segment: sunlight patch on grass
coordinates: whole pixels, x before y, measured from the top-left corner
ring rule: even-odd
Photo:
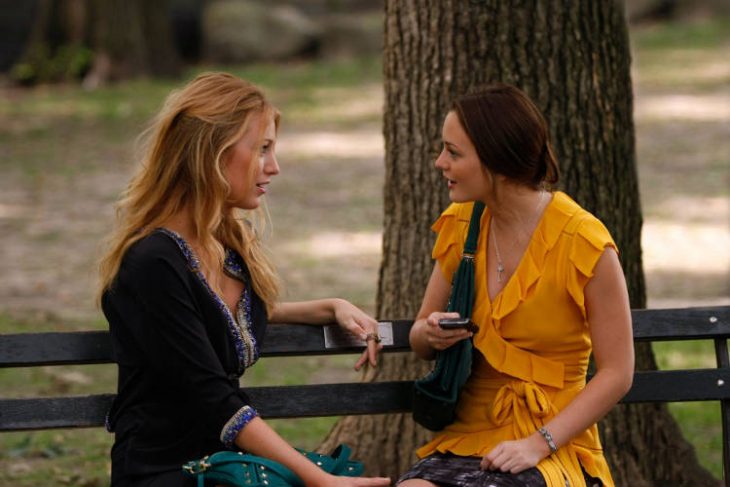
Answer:
[[[27,215],[30,211],[30,209],[27,205],[9,204],[0,203],[0,220],[5,219],[12,219],[21,218]]]
[[[724,223],[718,222],[714,224],[694,224],[686,222],[677,223],[671,222],[650,221],[644,223],[642,238],[643,260],[645,271],[662,270],[671,270],[688,271],[706,274],[721,274],[728,275],[730,271],[730,228]]]
[[[331,257],[377,255],[381,254],[382,234],[378,232],[326,232],[310,236],[306,239],[288,242],[280,248],[295,255],[305,254],[312,257]]]
[[[652,120],[662,120],[710,121],[725,122],[730,121],[730,94],[726,93],[710,94],[695,95],[681,94],[653,95],[649,96],[644,95],[637,99],[635,115],[645,121]]]
[[[332,164],[332,158],[342,159],[367,158],[384,158],[384,140],[381,133],[372,129],[360,130],[351,130],[346,133],[325,130],[306,132],[286,133],[285,128],[277,142],[280,156],[282,160],[318,160],[325,164]]]

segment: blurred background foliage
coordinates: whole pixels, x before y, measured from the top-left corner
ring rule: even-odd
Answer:
[[[30,0],[22,2],[2,0],[0,4],[0,31],[4,32],[5,41],[0,47],[0,71],[9,70],[10,79],[23,85],[78,80],[87,87],[139,76],[177,77],[181,74],[184,65],[198,63],[247,63],[261,61],[315,60],[357,55],[378,55],[382,45],[382,0],[179,0]]]
[[[318,60],[378,54],[382,46],[382,0],[179,0],[25,0],[0,0],[0,32],[4,32],[0,50],[0,72],[8,72],[11,80],[24,85],[79,80],[87,87],[138,76],[180,76],[184,65],[200,63],[245,63],[265,61]],[[682,21],[730,13],[730,3],[724,0],[633,0],[626,2],[627,19],[635,25],[660,21]]]

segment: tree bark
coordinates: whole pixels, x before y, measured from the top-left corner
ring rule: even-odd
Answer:
[[[93,49],[95,54],[94,66],[84,82],[87,87],[93,87],[111,81],[148,75],[172,77],[180,75],[181,61],[173,42],[172,28],[170,24],[169,2],[165,0],[148,1],[144,0],[91,0],[93,5],[94,25]]]
[[[442,122],[452,99],[473,86],[494,81],[509,82],[523,88],[546,114],[562,172],[560,187],[605,223],[620,249],[633,309],[645,307],[645,289],[640,242],[642,220],[636,166],[628,34],[621,2],[587,2],[471,0],[387,0],[385,14],[384,70],[386,101],[384,120],[386,163],[383,252],[376,310],[381,318],[414,317],[432,268],[430,253],[434,238],[428,227],[449,203],[444,183],[432,164],[439,143]],[[665,405],[618,406],[601,424],[603,444],[617,485],[712,485],[718,482],[698,464],[692,446],[685,441]],[[322,447],[328,449],[342,441],[355,447],[355,456],[366,463],[366,473],[389,475],[395,480],[415,459],[413,451],[430,437],[430,433],[413,423],[408,415],[345,417],[337,423]],[[413,379],[424,374],[429,367],[408,354],[382,357],[380,368],[368,372],[364,381]],[[650,345],[637,346],[637,369],[657,368]]]

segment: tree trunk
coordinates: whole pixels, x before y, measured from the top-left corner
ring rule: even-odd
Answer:
[[[386,145],[385,226],[377,305],[379,317],[414,317],[432,267],[430,253],[434,238],[428,227],[450,202],[440,174],[433,168],[434,150],[439,145],[441,124],[452,99],[475,85],[499,80],[522,87],[547,116],[562,172],[561,188],[604,222],[620,248],[633,308],[645,307],[645,290],[640,243],[642,221],[637,179],[628,35],[621,2],[586,2],[470,0],[390,0],[386,2],[384,65],[386,101],[384,128]],[[618,406],[601,424],[603,444],[617,485],[712,485],[718,482],[697,463],[693,448],[685,441],[665,405]],[[323,445],[325,449],[344,441],[355,447],[355,457],[365,462],[369,474],[382,474],[397,478],[414,460],[413,451],[430,437],[430,433],[413,423],[408,414],[374,417],[346,417],[338,422]],[[369,371],[365,381],[411,379],[424,375],[428,367],[410,355],[384,356],[378,369]],[[639,345],[636,352],[638,369],[657,368],[649,345]]]
[[[15,77],[26,77],[28,82],[59,81],[82,76],[86,70],[93,50],[93,65],[84,78],[84,86],[92,88],[110,81],[146,75],[161,76],[178,76],[181,69],[181,61],[173,41],[169,0],[37,0],[33,26],[20,63],[28,66]],[[84,64],[83,69],[76,67],[80,62]]]
[[[88,29],[86,18],[87,10],[86,0],[39,0],[33,3],[32,26],[21,57],[10,76],[16,81],[27,84],[64,81],[78,78],[89,63],[88,51],[83,48]]]
[[[84,81],[85,86],[92,88],[110,81],[147,75],[162,76],[176,76],[180,74],[181,62],[174,45],[169,12],[169,2],[165,0],[91,0],[94,12],[94,34],[93,46],[95,57],[94,66]]]

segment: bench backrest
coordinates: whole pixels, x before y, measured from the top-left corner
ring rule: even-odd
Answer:
[[[655,341],[701,339],[714,339],[718,368],[707,369],[666,371],[636,371],[632,389],[622,401],[627,403],[644,402],[723,400],[723,420],[725,431],[729,429],[727,406],[730,401],[730,364],[727,341],[730,336],[730,306],[720,307],[654,310],[636,310],[632,312],[635,341]],[[411,381],[327,384],[246,388],[247,392],[263,417],[276,418],[407,412],[411,409]],[[28,367],[32,366],[113,363],[109,334],[105,331],[76,332],[0,335],[0,367]],[[0,399],[0,431],[101,426],[114,394],[97,394],[85,396]],[[329,355],[358,352],[362,349],[360,345],[340,336],[334,328],[303,325],[270,325],[261,356]],[[384,352],[401,352],[409,350],[408,335],[412,322],[407,320],[380,322],[382,336],[386,336]]]

